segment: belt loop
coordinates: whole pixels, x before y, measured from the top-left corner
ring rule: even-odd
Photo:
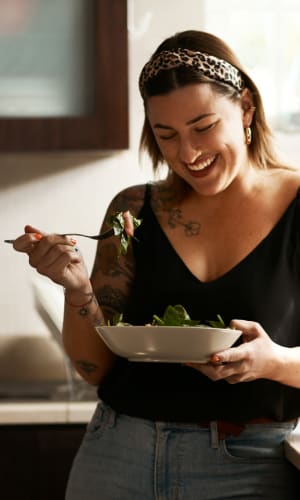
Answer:
[[[117,415],[115,411],[108,405],[106,403],[100,402],[101,407],[102,411],[102,415],[101,419],[104,425],[108,428],[112,428],[115,426],[116,422]]]
[[[111,428],[115,427],[116,422],[117,414],[114,410],[110,408],[110,409],[107,420],[108,428]]]
[[[211,440],[211,447],[214,449],[218,449],[219,447],[219,441],[218,426],[217,421],[212,421],[210,422]]]

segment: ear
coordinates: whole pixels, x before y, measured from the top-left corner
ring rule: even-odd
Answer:
[[[255,110],[255,108],[252,94],[248,88],[244,88],[242,92],[241,97],[241,101],[242,114],[243,124],[244,128],[248,127],[251,125],[253,118]]]

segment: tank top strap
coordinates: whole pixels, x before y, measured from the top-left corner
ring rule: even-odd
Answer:
[[[146,185],[144,200],[144,205],[149,205],[151,200],[152,183],[148,182]]]
[[[151,184],[150,182],[145,185],[145,189],[144,196],[143,204],[140,209],[139,213],[139,217],[143,217],[144,214],[149,212],[150,210],[151,212],[151,198],[152,182]]]

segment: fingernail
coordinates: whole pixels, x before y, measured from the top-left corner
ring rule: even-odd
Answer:
[[[35,233],[34,236],[35,239],[39,241],[40,240],[41,240],[43,236],[39,233]]]
[[[70,241],[74,247],[75,244],[76,246],[77,241],[75,239],[71,238]]]
[[[213,363],[220,363],[221,360],[219,356],[214,354],[214,355],[211,356],[210,361]]]

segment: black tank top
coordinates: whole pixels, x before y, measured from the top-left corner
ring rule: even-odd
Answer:
[[[136,231],[137,241],[132,241],[136,263],[136,276],[127,310],[123,312],[125,320],[138,326],[152,321],[152,314],[162,314],[167,305],[183,304],[192,318],[203,320],[221,315],[226,323],[235,318],[259,322],[275,342],[288,347],[300,345],[300,190],[272,231],[237,265],[222,276],[208,283],[202,282],[192,274],[175,251],[160,226],[150,205],[151,185],[147,185],[145,201],[139,216],[144,221]],[[260,417],[268,417],[280,421],[300,416],[300,390],[264,379],[231,385],[224,381],[214,382],[193,369],[180,364],[132,362],[119,357],[114,367],[98,389],[99,397],[119,413],[154,420],[185,422],[195,422],[208,419],[220,419],[238,422]]]

